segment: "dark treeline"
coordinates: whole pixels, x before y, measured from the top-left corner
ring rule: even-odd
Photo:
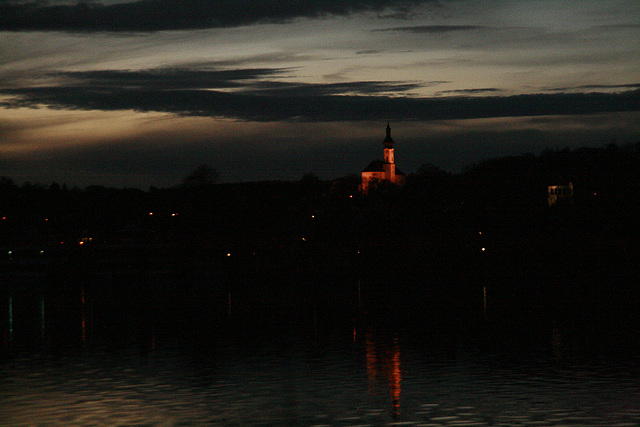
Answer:
[[[356,290],[351,284],[349,298],[344,298],[342,284],[362,281],[375,297],[371,304],[424,304],[428,299],[445,305],[472,305],[485,291],[493,303],[511,310],[534,306],[559,308],[629,306],[638,299],[640,221],[637,209],[640,204],[640,144],[555,151],[494,159],[471,166],[463,173],[453,175],[427,164],[408,177],[404,188],[380,185],[366,196],[358,194],[359,174],[325,182],[310,173],[298,181],[217,184],[214,169],[200,168],[174,188],[144,190],[95,187],[69,189],[55,183],[48,186],[27,183],[19,187],[8,177],[0,178],[0,237],[2,268],[6,271],[34,268],[26,260],[43,256],[45,268],[55,272],[126,268],[141,272],[165,269],[180,279],[210,271],[219,283],[251,284],[246,300],[300,302],[312,293],[330,305],[353,301]],[[572,183],[573,195],[549,207],[547,187]],[[300,276],[314,289],[298,285]]]

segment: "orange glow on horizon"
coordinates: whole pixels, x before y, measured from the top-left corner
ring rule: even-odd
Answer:
[[[26,152],[58,150],[64,148],[88,145],[111,140],[119,140],[127,136],[135,136],[150,130],[151,125],[156,126],[166,121],[166,129],[170,129],[170,123],[174,123],[178,119],[173,115],[166,113],[142,113],[128,110],[120,111],[91,111],[43,108],[2,108],[3,117],[7,122],[11,123],[16,130],[8,133],[5,143],[0,146],[0,152],[7,155],[22,155]],[[1,101],[8,97],[0,97]]]

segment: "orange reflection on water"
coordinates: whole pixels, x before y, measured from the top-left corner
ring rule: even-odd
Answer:
[[[369,392],[373,392],[375,389],[375,385],[376,385],[378,365],[375,344],[370,333],[368,333],[366,339],[366,367],[369,385],[368,383]]]
[[[392,405],[392,411],[395,416],[399,413],[400,405],[401,383],[401,374],[400,351],[397,339],[396,337],[394,343],[393,353],[390,366],[389,381],[389,386]]]
[[[395,418],[400,412],[401,396],[401,381],[402,379],[400,346],[397,337],[394,337],[392,343],[377,342],[371,333],[367,333],[365,354],[366,356],[366,367],[368,379],[368,388],[370,393],[375,393],[384,383],[388,388],[392,410],[392,414]]]

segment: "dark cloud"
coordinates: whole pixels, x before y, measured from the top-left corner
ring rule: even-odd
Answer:
[[[210,89],[238,89],[245,95],[264,95],[269,97],[342,95],[347,94],[372,94],[405,92],[420,87],[420,84],[395,82],[351,82],[320,84],[280,82],[272,79],[287,73],[287,69],[279,68],[262,68],[210,70],[196,70],[188,68],[160,68],[147,70],[103,70],[83,72],[68,72],[52,73],[56,77],[60,77],[71,82],[72,86],[85,86],[94,90],[110,90],[119,88],[132,90],[151,89],[155,91]]]
[[[286,71],[285,69],[259,68],[219,70],[196,70],[185,68],[162,68],[156,69],[131,71],[127,70],[103,70],[83,72],[67,72],[55,73],[55,76],[71,79],[72,81],[92,87],[145,88],[162,88],[162,90],[179,89],[188,89],[237,88],[246,84],[242,82],[279,75]]]
[[[63,85],[0,90],[0,92],[15,98],[0,104],[6,107],[31,107],[42,105],[59,109],[156,111],[199,116],[221,116],[255,121],[308,120],[343,121],[341,109],[352,110],[346,114],[352,116],[357,109],[366,108],[367,98],[375,101],[387,98],[375,95],[404,92],[417,88],[418,84],[399,82],[352,82],[325,84],[291,83],[276,81],[272,78],[283,73],[285,69],[261,69],[199,70],[169,68],[136,71],[112,70],[81,72],[62,72],[53,74],[68,83]]]
[[[375,30],[373,31],[384,32],[392,31],[401,32],[419,33],[428,34],[437,34],[453,32],[467,31],[471,31],[489,28],[489,27],[473,25],[422,25],[418,26],[406,26]]]
[[[626,24],[621,24],[601,25],[596,27],[596,28],[608,30],[625,30],[629,29],[633,30],[640,29],[640,24],[628,24],[624,23]]]
[[[104,71],[61,73],[56,75],[70,80],[68,85],[2,89],[0,93],[12,96],[1,105],[7,107],[33,107],[45,105],[51,108],[112,111],[123,110],[166,112],[184,115],[222,117],[251,121],[350,121],[392,119],[399,120],[460,119],[516,116],[573,115],[640,110],[640,89],[614,93],[587,92],[579,93],[554,93],[508,96],[478,96],[477,93],[495,92],[495,88],[461,90],[458,96],[423,98],[412,96],[407,91],[418,88],[418,84],[401,82],[357,82],[330,84],[291,83],[274,81],[273,77],[284,71],[280,69],[252,69],[199,71],[170,69],[143,71]]]
[[[0,6],[0,30],[18,31],[25,30],[86,31],[152,31],[240,26],[261,22],[278,22],[300,17],[307,17],[311,18],[326,15],[347,15],[351,13],[366,11],[381,11],[388,9],[405,11],[415,5],[435,0],[286,0],[276,1],[250,0],[138,0],[129,2],[106,5],[96,3],[80,2],[74,5],[62,5],[47,1],[20,2],[16,1],[3,2]]]
[[[604,90],[611,89],[615,90],[618,89],[636,89],[640,88],[640,83],[633,84],[608,85],[597,84],[599,85],[591,85],[583,85],[572,87],[566,87],[550,89],[553,91],[557,91],[580,90],[597,90],[606,89]]]
[[[291,97],[300,98],[304,97],[355,94],[360,95],[374,95],[386,93],[393,93],[404,92],[421,87],[421,85],[412,83],[388,82],[365,81],[363,82],[351,82],[320,84],[297,83],[275,82],[259,82],[254,84],[242,91],[243,95],[264,95],[270,97]]]
[[[493,93],[500,92],[500,89],[494,88],[477,88],[473,89],[448,90],[439,92],[441,94],[445,94],[452,95],[456,94],[461,95],[471,95],[476,94]]]

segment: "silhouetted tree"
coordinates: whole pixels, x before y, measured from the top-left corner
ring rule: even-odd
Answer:
[[[12,188],[16,188],[17,187],[14,181],[10,178],[6,176],[0,176],[0,187]]]
[[[186,187],[205,187],[213,185],[217,183],[219,177],[219,173],[213,168],[205,164],[199,166],[186,177],[183,180],[182,185]]]
[[[444,171],[435,165],[431,163],[425,163],[418,168],[414,175],[421,177],[432,177],[437,176],[448,175],[448,173]]]
[[[320,181],[319,180],[318,176],[311,172],[307,172],[309,173],[305,173],[301,179],[301,182],[306,183],[316,184]]]

